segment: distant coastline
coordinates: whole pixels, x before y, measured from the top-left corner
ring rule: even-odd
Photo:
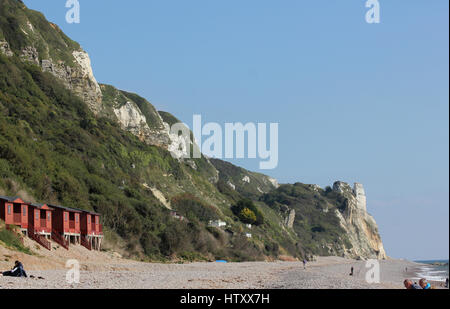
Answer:
[[[449,276],[449,259],[445,260],[421,260],[413,261],[419,264],[414,270],[416,278],[413,279],[424,278],[430,281],[440,283],[444,282]]]

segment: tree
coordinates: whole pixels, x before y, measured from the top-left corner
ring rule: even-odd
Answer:
[[[242,222],[250,224],[255,224],[257,219],[255,213],[251,210],[247,208],[245,208],[240,212],[239,216]]]
[[[248,199],[244,199],[246,200],[241,200],[235,205],[232,208],[233,213],[243,222],[258,225],[262,225],[264,222],[264,218],[262,214],[254,204],[253,201],[252,201]],[[251,221],[253,222],[248,222]]]

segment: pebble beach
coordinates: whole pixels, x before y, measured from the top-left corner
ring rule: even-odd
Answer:
[[[66,281],[67,270],[63,269],[47,270],[31,270],[27,272],[36,278],[12,278],[0,276],[0,288],[5,289],[170,289],[403,289],[403,279],[412,274],[406,273],[406,267],[413,269],[418,264],[401,260],[392,260],[380,261],[380,283],[369,283],[365,280],[367,269],[366,262],[350,260],[337,257],[320,257],[314,262],[308,263],[305,270],[301,262],[263,262],[166,264],[131,262],[105,265],[91,269],[85,265],[80,273],[80,282],[71,284]],[[352,265],[354,269],[354,276],[349,275]]]

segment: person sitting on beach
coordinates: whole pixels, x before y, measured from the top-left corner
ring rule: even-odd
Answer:
[[[426,279],[420,279],[419,284],[422,289],[434,289],[431,285]]]
[[[422,289],[422,287],[420,287],[417,283],[413,283],[411,280],[407,279],[404,281],[404,285],[406,289]]]
[[[7,271],[2,273],[3,276],[18,277],[27,277],[27,275],[24,269],[23,264],[19,261],[15,261],[15,265],[13,269],[11,271]]]

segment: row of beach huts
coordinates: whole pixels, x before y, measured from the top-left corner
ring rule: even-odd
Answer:
[[[0,196],[0,219],[4,221],[7,228],[14,227],[19,230],[25,235],[37,242],[48,250],[52,250],[51,240],[68,250],[71,244],[78,244],[83,246],[90,250],[100,250],[103,238],[103,230],[100,221],[100,214],[84,210],[71,208],[49,204],[40,204],[24,202],[21,198],[17,197]]]

